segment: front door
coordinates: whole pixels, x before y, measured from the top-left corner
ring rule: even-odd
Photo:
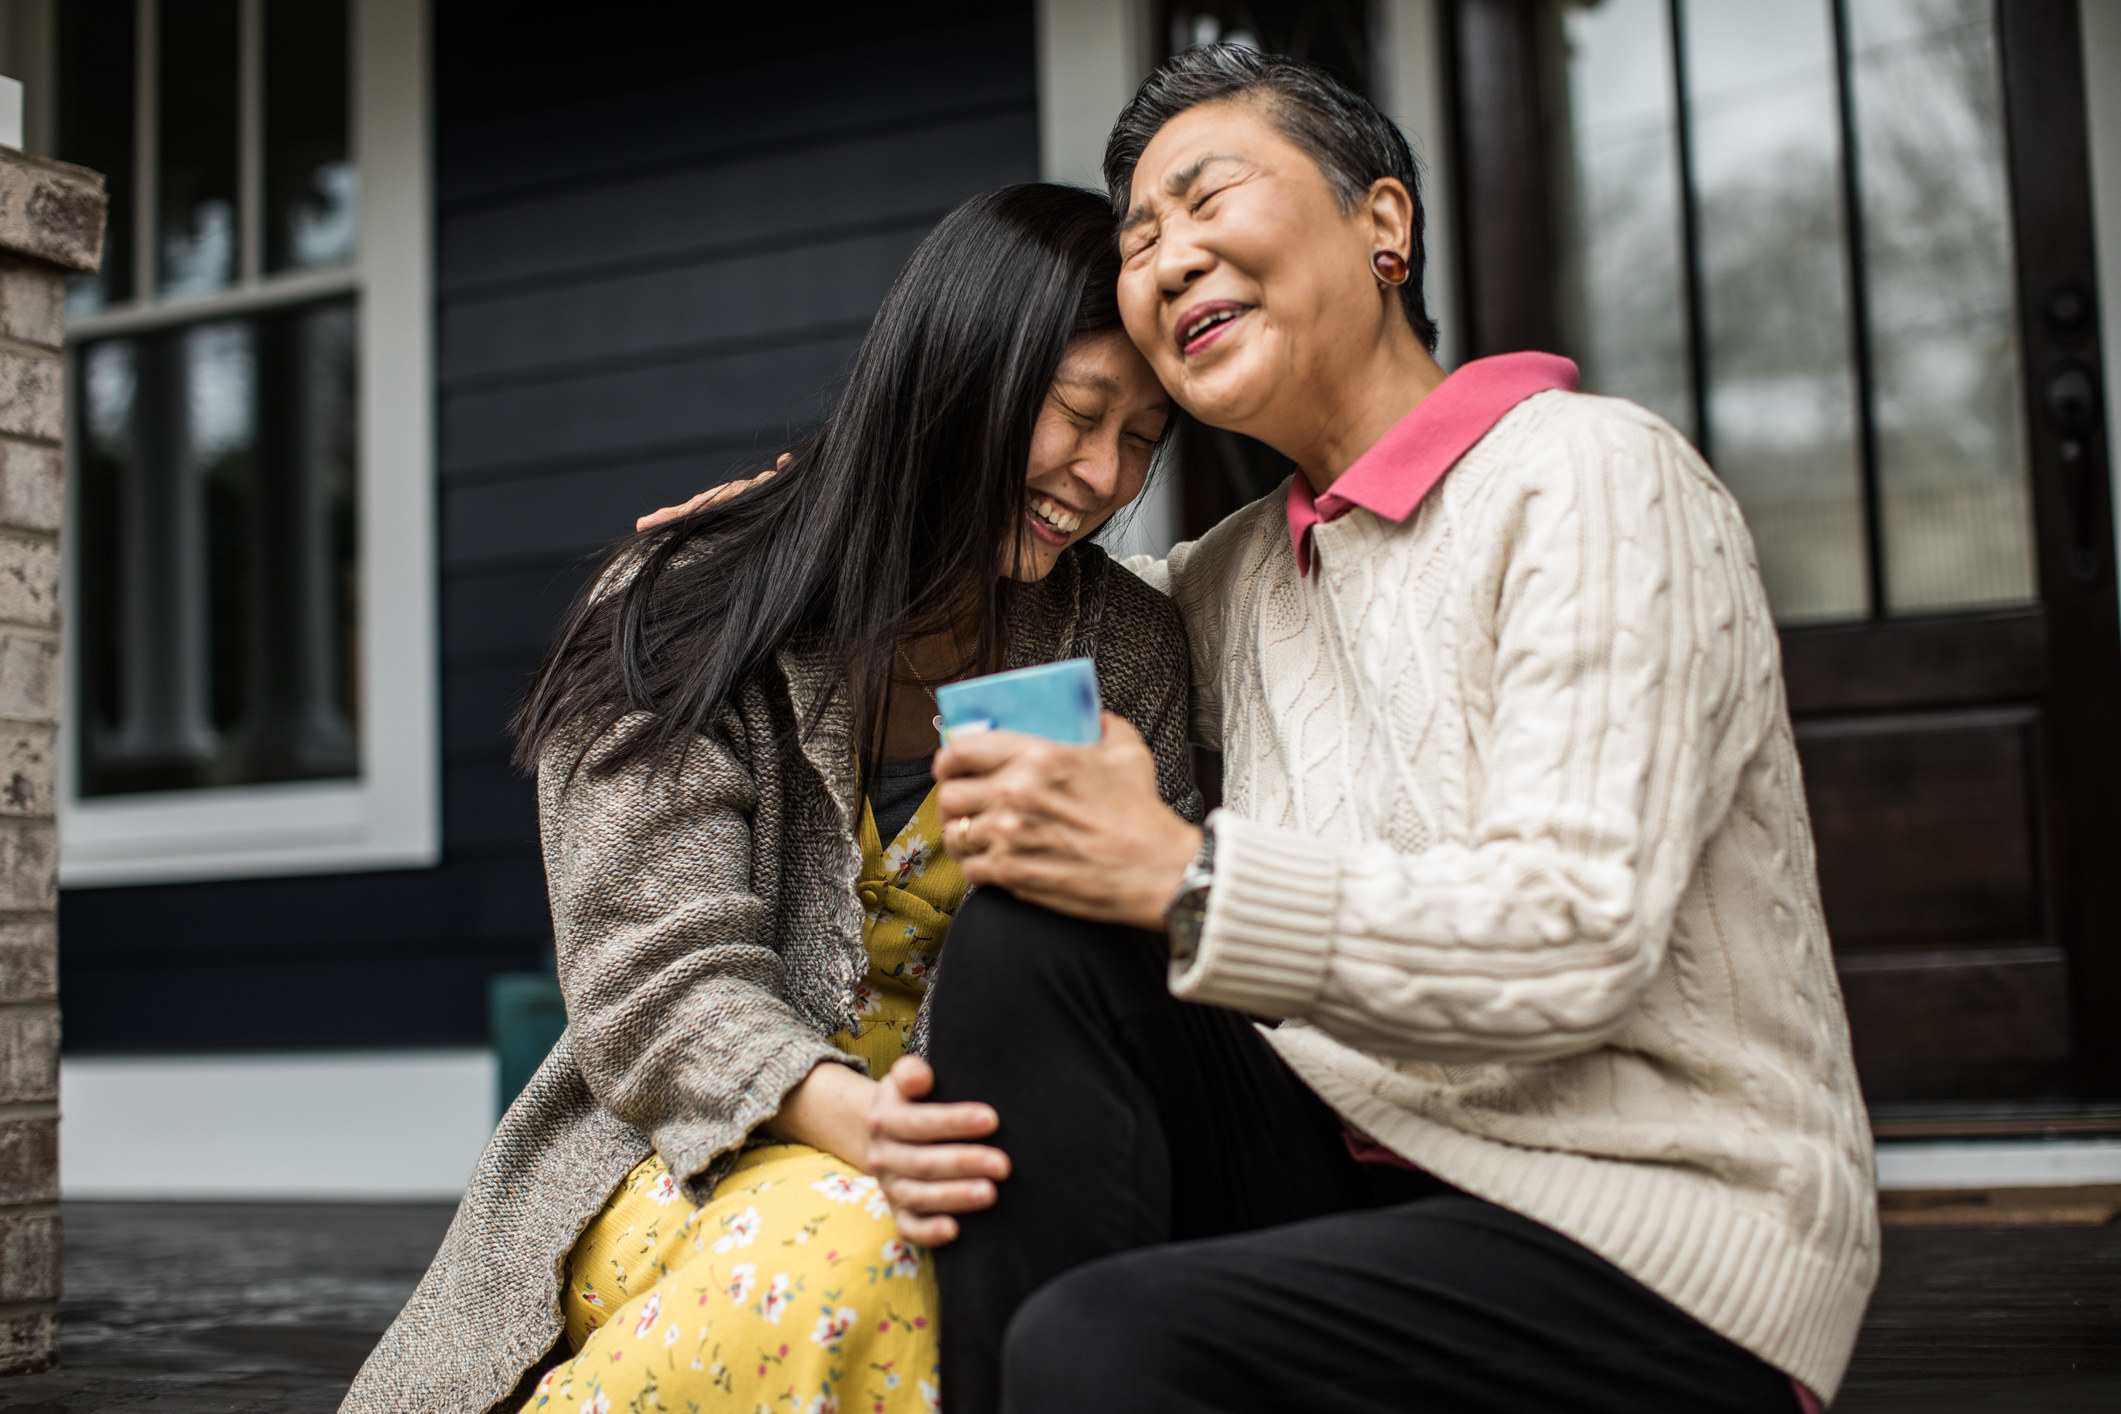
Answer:
[[[1470,349],[1555,348],[1580,360],[1587,390],[1624,395],[1661,412],[1696,441],[1745,508],[1778,621],[1818,847],[1820,878],[1864,1082],[1880,1137],[2107,1126],[2121,1091],[2121,885],[2107,859],[2121,823],[2121,656],[2098,342],[2078,16],[2069,0],[1462,0],[1453,8]]]

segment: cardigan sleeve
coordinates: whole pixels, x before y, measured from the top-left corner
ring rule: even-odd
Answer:
[[[729,739],[701,736],[679,770],[656,773],[637,766],[604,776],[591,773],[596,749],[572,772],[575,751],[566,742],[550,748],[540,766],[541,821],[559,967],[573,1055],[590,1090],[611,1113],[647,1134],[680,1183],[688,1183],[777,1112],[785,1097],[822,1060],[849,1062],[787,999],[785,963],[775,947],[767,905],[753,887],[752,821],[759,802],[752,775]],[[613,733],[640,725],[628,718]]]
[[[1109,599],[1094,652],[1106,707],[1132,722],[1156,760],[1159,792],[1165,803],[1188,822],[1199,823],[1205,806],[1194,777],[1189,728],[1191,667],[1186,626],[1169,598],[1115,568],[1110,570]]]
[[[1766,711],[1734,689],[1739,662],[1776,649],[1738,512],[1676,436],[1636,420],[1592,414],[1558,429],[1479,491],[1464,552],[1482,561],[1469,581],[1492,624],[1469,623],[1468,635],[1492,634],[1493,672],[1468,690],[1491,692],[1490,736],[1479,752],[1486,775],[1466,840],[1405,854],[1381,842],[1339,843],[1218,812],[1214,883],[1199,948],[1172,983],[1183,998],[1308,1022],[1370,1053],[1451,1063],[1548,1060],[1592,1050],[1623,1025],[1660,964],[1701,844],[1729,802],[1740,767],[1718,753],[1747,750],[1731,715]]]

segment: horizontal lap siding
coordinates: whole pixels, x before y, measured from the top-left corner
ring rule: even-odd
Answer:
[[[821,414],[887,284],[934,219],[973,191],[1037,175],[1030,6],[907,13],[903,31],[843,48],[781,53],[767,62],[544,110],[460,118],[437,131],[437,298],[444,861],[436,870],[66,893],[64,935],[67,1045],[80,1051],[480,1044],[484,1038],[484,979],[493,971],[534,965],[549,939],[530,784],[508,766],[505,721],[594,553],[644,510],[682,497],[777,446]],[[449,54],[439,62],[438,108],[451,112]]]

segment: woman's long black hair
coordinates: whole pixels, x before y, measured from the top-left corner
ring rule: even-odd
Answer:
[[[603,775],[642,761],[674,766],[723,702],[792,635],[813,635],[845,662],[855,722],[875,762],[901,634],[973,628],[974,645],[961,670],[1000,664],[1010,584],[1003,577],[1022,530],[1033,428],[1070,338],[1118,329],[1116,239],[1107,202],[1086,190],[1025,183],[980,194],[946,215],[908,260],[875,315],[838,405],[821,426],[791,447],[792,459],[778,475],[730,500],[619,541],[573,606],[515,721],[518,765],[531,769],[564,732],[582,749],[626,714],[646,710],[654,719],[600,752],[591,769]]]

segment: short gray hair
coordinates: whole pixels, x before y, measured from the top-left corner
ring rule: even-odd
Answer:
[[[1124,219],[1136,165],[1153,137],[1178,114],[1211,102],[1244,98],[1260,100],[1278,131],[1314,161],[1343,210],[1352,211],[1379,178],[1394,177],[1405,186],[1414,204],[1408,281],[1399,288],[1404,310],[1417,337],[1433,352],[1438,342],[1438,328],[1426,309],[1422,286],[1425,263],[1424,216],[1417,164],[1400,129],[1367,100],[1349,90],[1322,68],[1299,60],[1220,44],[1190,49],[1164,62],[1144,83],[1117,119],[1106,146],[1103,170],[1116,215]]]

